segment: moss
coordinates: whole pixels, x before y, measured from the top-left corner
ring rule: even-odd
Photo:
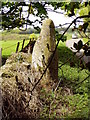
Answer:
[[[31,35],[30,33],[29,39],[31,39],[31,41],[36,41],[37,37],[36,34],[32,33]]]
[[[38,65],[40,64],[37,64],[37,65],[37,71],[41,73],[43,72],[44,68]]]
[[[13,73],[12,73],[8,71],[9,72],[3,73],[2,73],[1,77],[4,78],[2,77],[9,78],[14,77]]]
[[[32,58],[31,54],[23,53],[24,52],[19,52],[17,53],[16,53],[11,56],[7,59],[6,64],[10,64],[18,62],[23,63],[21,62],[26,62],[31,63]]]
[[[51,19],[48,19],[44,21],[43,24],[44,27],[47,26],[51,27],[49,28],[54,28],[54,24]]]

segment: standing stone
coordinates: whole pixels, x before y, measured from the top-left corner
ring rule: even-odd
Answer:
[[[55,27],[53,21],[51,19],[47,19],[43,21],[43,23],[40,35],[35,44],[33,49],[32,58],[32,64],[34,67],[36,71],[37,72],[45,70],[45,69],[50,61],[51,58],[56,46],[55,35]],[[41,82],[45,87],[45,85],[48,86],[54,86],[54,82],[55,84],[58,79],[58,61],[57,50],[50,65],[46,72],[46,73],[43,78],[43,80],[41,80]],[[40,79],[40,74],[38,74],[39,76]]]
[[[0,48],[0,68],[2,65],[2,48]]]

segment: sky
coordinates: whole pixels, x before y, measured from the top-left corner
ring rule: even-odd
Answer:
[[[65,15],[64,14],[60,14],[61,13],[51,12],[51,11],[48,11],[48,15],[50,19],[52,19],[55,25],[55,26],[58,26],[59,24],[71,23],[72,22],[73,18],[70,17],[65,17]],[[60,9],[57,10],[57,12],[65,13],[66,12]],[[29,3],[29,1],[28,0],[24,0],[26,3]],[[32,17],[32,19],[34,19],[34,17],[31,15],[30,18]],[[50,9],[53,9],[53,7],[50,6]],[[66,26],[67,27],[68,25]],[[69,0],[70,1],[70,0]],[[74,17],[75,18],[75,17]]]
[[[48,11],[48,15],[50,19],[52,19],[55,25],[55,26],[59,26],[61,24],[62,25],[66,23],[70,23],[77,17],[73,16],[75,17],[67,17],[63,14],[58,13],[54,12]],[[57,12],[65,13],[66,12],[60,9],[58,9]],[[90,0],[73,0],[75,2],[76,1],[80,1],[85,2]],[[59,2],[61,1],[62,2],[67,1],[68,2],[72,1],[70,0],[59,0]],[[30,1],[28,0],[23,0],[27,3]],[[68,24],[63,27],[68,27],[69,24]],[[29,16],[32,17],[33,20],[35,18],[33,16]],[[43,0],[39,0],[37,1],[41,1]],[[45,0],[48,1],[49,3],[49,0]],[[54,1],[56,0],[51,0]],[[50,7],[53,9],[51,6]],[[34,1],[36,0],[32,0]],[[76,16],[77,16],[77,15],[76,14]],[[80,22],[80,24],[81,24],[81,23]],[[77,26],[78,26],[78,25],[77,24]],[[71,25],[71,27],[72,27],[72,26]],[[58,1],[58,0],[57,0],[57,1]]]
[[[66,13],[65,12],[64,10],[59,9],[55,12],[51,11],[52,10],[48,11],[48,17],[52,20],[53,20],[54,23],[56,27],[60,25],[61,24],[62,25],[66,23],[71,23],[75,17],[74,18],[68,17],[67,17],[62,13]],[[32,16],[34,15],[30,15],[29,19],[33,20],[32,21],[36,19],[37,17]],[[27,12],[23,13],[24,17],[28,15],[25,13]],[[25,7],[24,6],[24,10],[27,10],[29,8]],[[37,26],[38,25],[39,27],[39,24],[36,23],[35,25]],[[65,27],[69,26],[68,25],[68,24],[64,26]],[[51,10],[51,7],[50,8]],[[53,8],[52,7],[52,9],[53,9]],[[59,12],[59,13],[58,14],[58,12]],[[60,15],[60,13],[61,13],[61,14]],[[38,17],[38,19],[39,19],[39,18]]]
[[[48,15],[50,19],[52,19],[56,27],[57,26],[61,24],[62,25],[66,23],[71,23],[73,19],[74,18],[68,17],[67,17],[63,14],[56,13],[54,12],[50,12],[49,10]],[[63,12],[63,11],[59,9],[58,12]],[[68,26],[68,25],[69,24],[65,25]]]

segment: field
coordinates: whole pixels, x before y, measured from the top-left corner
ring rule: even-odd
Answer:
[[[2,56],[5,57],[5,56],[8,57],[9,56],[16,51],[17,43],[20,42],[19,50],[21,50],[22,45],[23,41],[23,39],[25,39],[25,43],[24,46],[28,44],[30,36],[30,34],[21,34],[19,30],[12,30],[8,32],[6,31],[2,32],[1,35],[0,46],[2,49]],[[67,39],[71,39],[71,34],[68,34],[68,35]],[[39,34],[34,34],[37,35],[33,37],[37,37],[38,39]],[[33,36],[32,34],[31,37]]]
[[[66,47],[65,42],[60,42],[59,46],[58,47],[58,51],[59,61],[58,59],[59,64],[58,67],[59,67],[58,71],[58,75],[59,79],[61,82],[61,87],[65,86],[65,87],[69,88],[73,91],[73,95],[71,96],[66,95],[61,97],[63,104],[66,105],[66,101],[68,101],[68,107],[70,108],[70,112],[63,106],[61,110],[62,117],[65,117],[65,114],[69,119],[70,117],[75,118],[79,117],[86,118],[88,117],[89,108],[88,107],[88,89],[89,83],[88,85],[89,78],[88,78],[89,71],[86,69],[82,69],[80,62],[76,56],[75,57],[71,50]],[[6,32],[2,34],[2,41],[0,41],[0,45],[2,46],[2,55],[3,57],[7,57],[11,55],[16,50],[17,42],[21,42],[19,51],[21,48],[23,39],[26,39],[25,46],[28,43],[29,39],[29,34],[18,34],[17,30],[14,34],[13,31],[8,33]],[[71,39],[71,36],[72,34],[67,33],[68,37],[68,39]],[[38,33],[36,36],[38,37]],[[85,80],[86,77],[88,79]],[[85,39],[84,41],[86,41]],[[83,81],[85,82],[82,82]]]
[[[7,57],[11,55],[13,53],[15,53],[18,41],[19,43],[20,41],[19,51],[20,51],[22,46],[23,40],[8,40],[6,41],[0,41],[0,43],[2,46],[2,56],[7,56]],[[28,44],[29,40],[26,40],[24,46]]]
[[[2,57],[7,57],[11,55],[13,53],[15,53],[18,41],[19,43],[20,41],[19,51],[20,51],[22,47],[23,39],[25,39],[25,42],[24,47],[29,43],[30,35],[31,34],[24,34],[18,33],[21,31],[17,30],[13,30],[8,32],[6,31],[2,32],[1,38],[2,37],[0,42],[0,46],[2,49]],[[35,35],[38,36],[38,34]]]

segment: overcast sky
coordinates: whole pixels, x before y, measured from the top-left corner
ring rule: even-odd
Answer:
[[[56,26],[60,25],[61,23],[61,25],[67,23],[71,23],[73,19],[74,18],[68,17],[67,17],[63,14],[56,13],[54,12],[50,12],[49,10],[48,15],[50,19],[52,19],[55,25]],[[57,11],[62,13],[63,11],[59,9],[59,10]],[[65,25],[68,26],[68,25],[69,24]]]
[[[75,17],[72,18],[64,15],[65,14],[59,14],[65,12],[63,11],[59,9],[59,10],[56,11],[61,12],[59,13],[48,11],[48,15],[51,20],[53,20],[54,23],[56,27],[60,25],[61,24],[62,25],[67,23],[71,23],[74,19]],[[31,15],[30,14],[30,18],[34,20],[35,19],[37,18],[35,17],[34,17]],[[68,24],[62,27],[66,27],[70,24]],[[36,24],[37,26],[37,23]]]

